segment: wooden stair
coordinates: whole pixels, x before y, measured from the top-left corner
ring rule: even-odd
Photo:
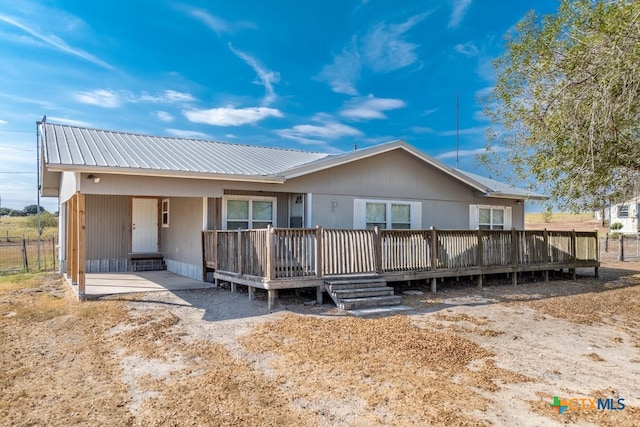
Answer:
[[[385,280],[381,278],[361,278],[356,277],[345,279],[333,279],[325,280],[325,288],[338,308],[349,310],[357,309],[399,305],[401,300],[400,296],[394,295],[394,289],[386,284]]]

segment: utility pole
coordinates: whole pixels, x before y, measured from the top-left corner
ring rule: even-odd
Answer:
[[[46,123],[46,114],[41,121],[36,123],[36,146],[37,168],[37,235],[37,267],[39,272],[41,269],[41,238],[40,205],[40,192],[41,188],[40,179],[40,144],[39,146],[40,138],[40,125]]]

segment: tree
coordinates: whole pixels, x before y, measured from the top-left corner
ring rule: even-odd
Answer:
[[[36,215],[38,211],[38,205],[35,204],[26,206],[25,207],[23,210],[26,215]],[[44,209],[44,208],[40,206],[40,213],[48,212]]]
[[[541,17],[531,11],[507,36],[507,46],[504,53],[495,63],[498,76],[493,94],[486,111],[494,122],[487,154],[480,159],[498,172],[509,161],[520,180],[537,180],[537,189],[551,197],[551,202],[573,210],[601,208],[607,200],[619,200],[637,191],[640,174],[640,1],[561,0],[557,14]]]
[[[25,218],[24,221],[25,226],[31,228],[35,228],[38,232],[38,235],[42,235],[43,230],[46,228],[56,228],[58,225],[58,218],[54,215],[46,211],[40,214],[40,229],[38,230],[38,219],[37,215],[30,215]]]

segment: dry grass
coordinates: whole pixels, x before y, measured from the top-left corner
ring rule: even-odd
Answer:
[[[26,217],[0,217],[0,239],[4,240],[7,236],[12,237],[23,237],[29,239],[37,239],[37,230],[26,225]],[[58,232],[57,228],[45,228],[41,237],[44,239],[50,239],[57,236]]]

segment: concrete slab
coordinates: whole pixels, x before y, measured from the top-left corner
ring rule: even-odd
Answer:
[[[404,311],[412,310],[412,308],[407,306],[401,305],[394,306],[388,306],[368,308],[357,309],[349,310],[345,310],[349,313],[354,315],[358,317],[379,316],[391,314]]]
[[[86,275],[85,293],[84,298],[97,298],[108,295],[134,293],[142,292],[169,291],[211,288],[216,286],[212,283],[199,281],[190,278],[165,271],[141,271],[139,272],[105,273],[90,273]]]

